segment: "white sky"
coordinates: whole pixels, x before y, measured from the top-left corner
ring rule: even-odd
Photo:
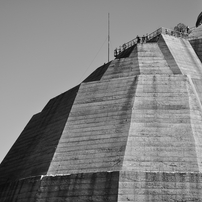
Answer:
[[[173,28],[176,25],[181,22],[191,27],[195,25],[196,20],[199,14],[202,10],[202,0],[90,0],[0,0],[0,91],[0,162],[1,162],[25,126],[33,115],[41,111],[47,102],[52,98],[64,92],[78,84],[93,71],[107,61],[107,33],[108,11],[110,14],[110,27],[111,43],[110,60],[113,60],[113,50],[117,47],[139,35],[150,33],[161,27]]]

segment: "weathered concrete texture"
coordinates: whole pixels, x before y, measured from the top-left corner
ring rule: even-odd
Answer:
[[[101,79],[101,81],[104,80],[115,79],[123,77],[125,78],[126,77],[135,76],[140,74],[139,64],[138,61],[137,51],[137,47],[136,45],[133,49],[132,53],[131,51],[131,56],[127,57],[128,58],[115,59],[113,60],[105,73]]]
[[[49,169],[48,174],[61,174],[76,173],[95,172],[119,170],[121,169],[122,162],[125,150],[131,118],[132,107],[137,85],[136,84],[136,77],[129,77],[127,78],[122,78],[101,82],[83,83],[79,90],[69,117],[60,140]]]
[[[110,202],[117,202],[118,190],[119,174],[118,172],[102,173],[96,172],[98,173],[92,173],[78,174],[66,176],[46,177],[42,180],[40,188],[37,195],[37,201],[44,202],[48,201],[53,202],[59,201],[72,202],[72,201],[83,202],[94,201],[99,202],[103,201]]]
[[[195,52],[189,42],[190,41],[181,38],[177,38],[173,36],[166,35],[162,35],[161,41],[162,40],[164,40],[165,44],[164,46],[168,46],[167,47],[172,55],[172,58],[174,58],[175,62],[182,73],[184,75],[189,75],[192,77],[190,78],[195,78],[202,79],[202,65]],[[164,51],[164,55],[169,58],[169,54]],[[168,61],[168,65],[171,66],[172,66],[173,62],[169,63]],[[160,44],[160,48],[162,47]]]
[[[1,202],[9,202],[13,201],[18,202],[71,202],[75,201],[78,202],[87,202],[91,201],[102,202],[116,202],[118,197],[119,176],[119,172],[100,172],[95,173],[91,173],[79,174],[63,176],[53,176],[35,177],[24,179],[15,182],[4,184],[2,187],[0,184],[0,196]]]
[[[160,49],[163,54],[164,58],[169,66],[171,71],[172,71],[172,74],[182,74],[182,73],[178,65],[175,60],[173,55],[172,54],[170,50],[165,42],[165,41],[162,35],[159,38],[158,42],[157,42]]]
[[[3,202],[36,202],[36,199],[37,193],[41,183],[41,177],[39,176],[35,177],[32,177],[25,179],[14,181],[0,185],[0,201]]]
[[[202,179],[201,174],[197,173],[165,172],[145,172],[123,171],[119,172],[103,172],[67,175],[68,176],[55,176],[33,177],[10,183],[0,186],[0,194],[1,202],[8,202],[12,201],[19,202],[59,202],[87,202],[91,201],[100,202],[114,202],[118,201],[120,202],[133,201],[137,202],[142,201],[153,201],[157,202],[178,201],[202,201]]]
[[[201,147],[202,137],[199,136],[202,134],[202,122],[200,114],[200,107],[198,102],[187,77],[182,75],[174,76],[158,75],[154,76],[139,76],[137,82],[137,88],[133,106],[133,110],[127,144],[124,157],[122,170],[168,172],[201,172],[202,158]]]
[[[116,59],[112,62],[107,70],[103,76],[101,80],[112,79],[116,78],[134,76],[142,74],[172,74],[172,72],[159,47],[157,43],[149,43],[145,44],[137,44],[133,49],[129,57],[126,58]]]
[[[20,202],[24,201],[43,202],[104,202],[108,201],[113,202],[117,201],[121,202],[130,201],[146,202],[153,201],[158,202],[167,201],[171,202],[194,201],[202,201],[202,181],[201,177],[202,167],[202,65],[188,40],[177,38],[167,35],[161,35],[158,42],[138,44],[123,52],[122,56],[100,67],[78,86],[51,100],[40,113],[34,116],[28,124],[0,166],[0,201],[7,202]]]
[[[173,172],[145,172],[123,171],[120,172],[119,183],[118,202],[126,202],[130,201],[137,202],[148,202],[152,201],[159,202],[186,202],[190,201],[197,202],[202,202],[202,177],[200,173]]]
[[[141,75],[165,74],[172,74],[172,72],[159,47],[157,43],[148,43],[146,44],[138,44],[138,54],[137,52],[138,57],[138,61],[140,73]]]
[[[198,39],[193,39],[189,41],[195,51],[197,55],[201,62],[202,60],[202,38]]]
[[[202,105],[202,79],[191,79],[191,80],[194,85],[196,92],[197,95]]]

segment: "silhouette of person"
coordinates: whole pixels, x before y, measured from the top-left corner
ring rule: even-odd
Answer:
[[[189,33],[189,26],[187,26],[187,33]]]
[[[137,40],[137,43],[140,43],[140,38],[137,34],[137,38],[136,36]]]
[[[114,55],[115,57],[119,54],[118,53],[117,47],[114,51]]]

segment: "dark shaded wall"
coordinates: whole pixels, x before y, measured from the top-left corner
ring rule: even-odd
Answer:
[[[198,39],[194,39],[189,41],[196,53],[201,62],[202,62],[202,38]]]
[[[35,177],[18,181],[16,182],[8,183],[0,187],[0,194],[1,202],[37,202],[72,202],[74,201],[79,202],[88,202],[92,201],[101,202],[117,202],[118,192],[119,172],[109,172],[101,173],[96,173],[77,174],[64,176],[47,176],[40,179],[40,178]]]
[[[79,86],[74,88],[50,100],[43,110],[39,113],[33,116],[21,134],[8,153],[6,157],[2,162],[0,168],[0,184],[11,181],[14,181],[22,178],[26,178],[32,176],[42,175],[46,174],[48,169],[59,140],[68,117],[78,90]]]
[[[103,65],[98,68],[87,77],[83,82],[87,83],[85,82],[99,81],[102,77],[108,68],[111,63],[112,62],[109,62]]]

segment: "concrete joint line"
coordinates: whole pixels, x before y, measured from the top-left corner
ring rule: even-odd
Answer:
[[[187,77],[194,93],[195,95],[200,108],[200,112],[202,113],[202,108],[201,103],[196,90],[191,78],[190,75],[187,75]],[[201,172],[201,154],[200,156],[201,150],[197,147],[195,147],[196,154],[197,158],[197,162],[199,171]],[[196,132],[194,127],[192,123],[192,117],[190,117],[191,119],[191,126],[193,134],[194,142],[195,140],[195,145],[196,145],[198,141],[199,143],[199,140],[197,136],[197,132]],[[189,90],[187,89],[189,94],[190,94]],[[191,113],[190,116],[192,116]]]
[[[200,108],[201,114],[202,112],[202,107],[200,99],[194,85],[190,76],[191,75],[187,75],[189,82],[191,85],[193,90],[198,102]]]

